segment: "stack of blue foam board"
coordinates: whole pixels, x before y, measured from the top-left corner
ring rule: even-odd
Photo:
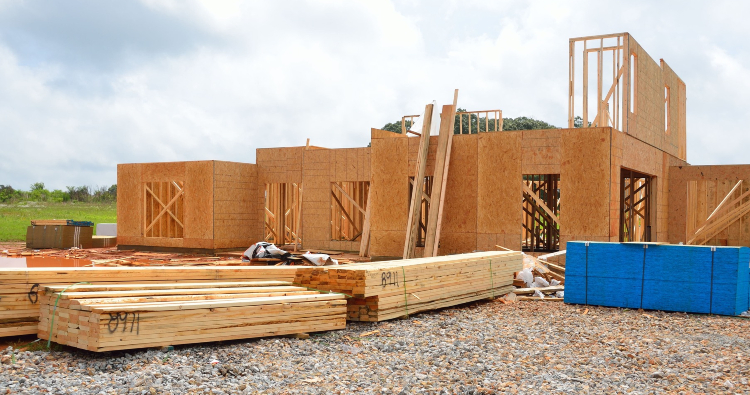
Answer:
[[[750,249],[746,247],[722,247],[667,245],[638,243],[567,242],[565,303],[598,305],[602,306],[729,315],[736,315],[748,310],[750,303]]]

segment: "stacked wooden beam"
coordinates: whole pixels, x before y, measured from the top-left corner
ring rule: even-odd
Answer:
[[[105,285],[47,286],[40,296],[41,314],[38,326],[38,336],[58,343],[92,351],[108,351],[240,339],[343,329],[346,324],[346,302],[343,295],[321,293],[294,286],[289,282],[267,281],[263,282],[237,282],[126,284]]]
[[[382,321],[422,311],[431,310],[504,295],[512,290],[513,273],[522,268],[522,254],[518,252],[507,252],[497,251],[424,258],[356,264],[334,267],[299,268],[294,283],[314,289],[337,292],[349,295],[347,319],[357,321]]]
[[[46,268],[0,269],[0,337],[36,334],[39,314],[39,292],[44,284],[73,284],[79,282],[89,282],[99,284],[113,283],[174,282],[261,280],[270,280],[289,281],[293,280],[297,267],[281,266],[279,267],[158,267],[146,268],[124,267],[80,268]]]

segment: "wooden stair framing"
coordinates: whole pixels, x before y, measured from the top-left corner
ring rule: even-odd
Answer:
[[[429,210],[429,214],[425,239],[424,257],[433,257],[438,255],[442,218],[448,174],[452,141],[454,131],[456,108],[458,93],[458,88],[454,92],[454,99],[452,105],[444,105],[442,109],[440,130],[436,156],[436,163],[434,181],[431,194],[431,205],[436,202],[438,206]]]
[[[413,184],[411,201],[408,218],[405,244],[403,256],[404,259],[414,258],[418,235],[418,230],[422,201],[425,194],[423,188],[424,184],[423,180],[425,176],[433,116],[434,104],[428,104],[425,108],[425,113],[424,122],[421,135],[417,161],[417,172]]]

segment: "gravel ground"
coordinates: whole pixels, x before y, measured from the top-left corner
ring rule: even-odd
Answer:
[[[523,302],[511,304],[485,302],[418,315],[407,319],[375,324],[351,323],[346,330],[316,334],[307,339],[273,338],[177,347],[172,351],[144,350],[98,354],[69,349],[54,352],[5,350],[0,368],[0,393],[70,393],[83,394],[136,393],[146,394],[179,393],[360,394],[471,393],[750,393],[750,319],[566,305],[558,302]]]

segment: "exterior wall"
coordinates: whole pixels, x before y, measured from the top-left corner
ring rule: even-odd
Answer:
[[[288,147],[286,148],[276,148],[258,149],[256,156],[260,183],[257,192],[257,222],[260,229],[258,240],[263,240],[265,213],[265,183],[302,183],[302,215],[300,235],[304,248],[312,249],[359,250],[360,241],[331,241],[331,183],[345,181],[370,181],[370,148],[326,149],[315,147]]]
[[[257,170],[255,165],[220,161],[196,161],[188,162],[125,164],[118,164],[118,244],[122,246],[137,246],[163,248],[212,250],[216,249],[246,247],[255,242],[260,236],[257,230],[257,219],[254,199],[256,194]],[[184,181],[184,200],[183,238],[144,237],[144,182]]]
[[[561,129],[560,195],[561,207],[560,219],[561,223],[561,239],[560,248],[565,250],[567,241],[577,240],[596,241],[609,241],[610,231],[609,227],[610,171],[611,128],[578,128],[574,129]]]
[[[214,161],[209,161],[187,162],[126,164],[118,164],[118,245],[127,245],[173,248],[214,249],[213,203],[213,183]],[[167,182],[176,180],[184,181],[184,238],[160,238],[143,236],[144,224],[143,214],[144,182]]]
[[[707,165],[703,166],[673,166],[669,168],[669,223],[668,242],[676,244],[680,242],[686,243],[688,237],[688,231],[702,224],[709,215],[738,181],[743,180],[741,193],[747,192],[750,188],[750,165]],[[706,243],[711,245],[750,246],[750,215],[745,215]],[[688,199],[688,192],[690,186],[695,197],[692,201]]]
[[[636,55],[636,85],[635,112],[627,111],[626,130],[628,134],[642,141],[679,159],[686,160],[686,85],[662,59],[659,63],[655,62],[643,48],[635,41],[631,35],[627,35],[628,50]],[[665,99],[664,89],[665,85],[670,87],[670,114],[671,126],[669,135],[665,131]],[[629,81],[623,86],[628,89]]]
[[[218,249],[242,247],[248,247],[257,241],[263,238],[263,228],[259,226],[257,205],[258,177],[257,165],[241,163],[214,161],[214,248]]]

